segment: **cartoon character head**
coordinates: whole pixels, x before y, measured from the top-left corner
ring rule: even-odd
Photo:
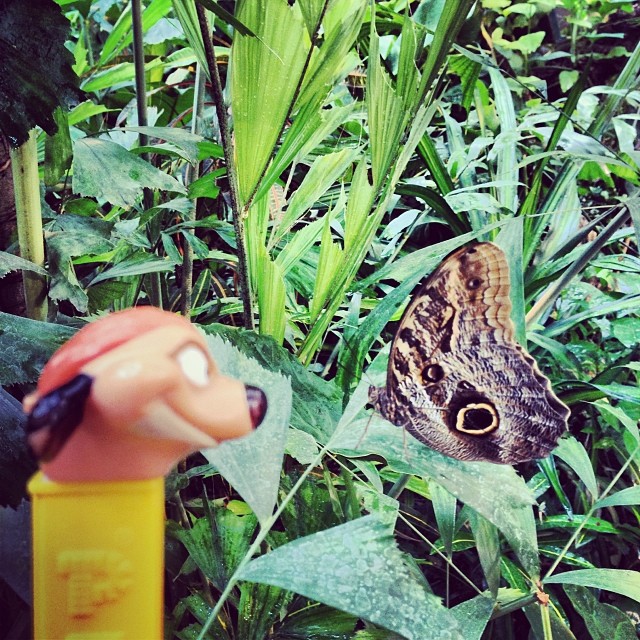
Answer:
[[[246,435],[261,423],[267,408],[266,398],[262,390],[221,375],[209,353],[203,336],[186,319],[152,307],[139,307],[109,315],[86,326],[54,354],[43,370],[35,392],[25,398],[24,407],[28,414],[27,433],[29,443],[48,478],[59,481],[88,481],[145,479],[164,475],[181,459],[194,451],[215,446],[221,441]]]

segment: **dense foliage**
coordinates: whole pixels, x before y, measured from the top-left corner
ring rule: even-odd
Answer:
[[[0,417],[0,500],[16,507],[32,465],[16,435],[21,419],[15,402],[32,386],[46,358],[85,321],[105,312],[148,303],[185,314],[204,329],[221,368],[264,387],[271,407],[264,426],[248,439],[189,459],[168,481],[166,638],[262,639],[325,638],[635,638],[640,615],[640,574],[636,573],[640,535],[640,393],[638,388],[640,311],[638,107],[640,103],[640,31],[632,3],[589,0],[535,1],[403,0],[237,0],[149,0],[137,29],[130,4],[119,0],[42,2],[42,21],[62,11],[69,22],[68,46],[83,95],[69,111],[62,100],[47,120],[0,120],[4,134],[21,143],[33,121],[47,129],[30,138],[38,156],[12,155],[14,175],[25,161],[39,164],[46,261],[11,234],[0,252],[0,277],[27,273],[26,318],[0,312],[0,399],[7,408]],[[513,467],[450,460],[417,442],[367,409],[367,388],[384,380],[384,349],[410,291],[448,252],[474,239],[493,240],[507,251],[510,266],[515,329],[572,410],[570,433],[547,460]],[[27,613],[1,572],[0,616],[18,628]],[[19,112],[24,79],[10,69],[0,87],[1,101]],[[14,27],[0,21],[0,52]]]

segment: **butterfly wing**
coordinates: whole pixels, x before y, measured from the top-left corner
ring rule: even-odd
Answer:
[[[404,427],[429,446],[445,454],[459,459],[514,463],[547,456],[565,429],[569,411],[554,395],[549,382],[538,369],[534,360],[515,342],[513,325],[510,319],[509,278],[508,266],[503,252],[492,243],[480,243],[458,250],[447,258],[422,286],[405,312],[391,348],[386,387],[371,394],[374,405],[390,422]]]

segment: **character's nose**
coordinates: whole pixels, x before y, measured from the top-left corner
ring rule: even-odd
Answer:
[[[246,384],[245,389],[248,404],[253,429],[257,427],[262,423],[267,410],[267,399],[264,393],[260,388]]]

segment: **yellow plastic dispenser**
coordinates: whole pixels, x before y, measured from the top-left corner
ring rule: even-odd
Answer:
[[[30,480],[29,489],[33,501],[34,633],[36,640],[161,640],[163,634],[164,482],[162,477],[142,481],[90,482],[52,482],[39,472]]]
[[[42,467],[29,483],[32,505],[33,543],[34,633],[36,640],[163,640],[164,476],[188,454],[249,433],[262,422],[266,409],[266,396],[261,390],[220,374],[201,334],[185,319],[149,306],[113,313],[84,327],[57,351],[44,368],[35,391],[24,399],[28,443]]]

